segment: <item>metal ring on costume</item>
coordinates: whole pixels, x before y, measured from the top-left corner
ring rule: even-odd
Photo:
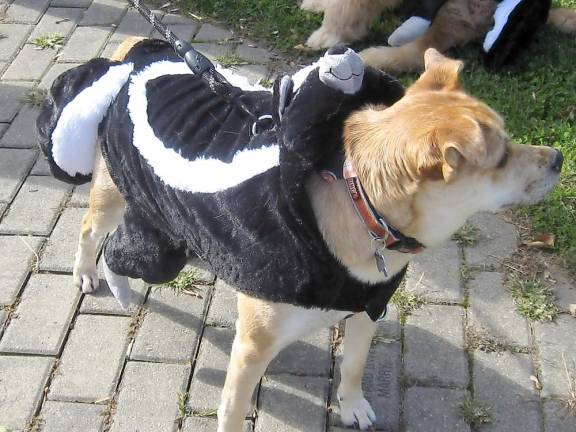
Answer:
[[[258,123],[262,120],[273,120],[273,119],[272,115],[266,114],[268,115],[263,115],[259,117],[258,117],[257,121],[254,122],[252,126],[251,133],[252,131],[252,136],[254,136],[258,134]]]

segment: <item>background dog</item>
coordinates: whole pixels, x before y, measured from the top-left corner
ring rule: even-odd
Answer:
[[[559,177],[563,159],[561,153],[551,148],[513,144],[507,135],[501,117],[490,108],[461,89],[458,76],[463,64],[445,57],[432,49],[425,52],[425,72],[407,91],[404,97],[392,106],[366,106],[356,110],[345,120],[342,147],[355,168],[367,194],[379,213],[405,234],[416,239],[428,248],[447,240],[473,213],[516,205],[526,205],[538,202],[552,189]],[[240,432],[254,389],[272,359],[287,345],[311,333],[347,317],[341,377],[338,392],[343,423],[365,430],[373,424],[376,415],[363,395],[361,384],[363,372],[372,338],[377,326],[366,314],[310,309],[262,300],[238,294],[239,316],[226,379],[218,414],[218,432]],[[412,255],[386,249],[384,253],[389,271],[388,276],[377,270],[374,259],[375,245],[355,211],[343,180],[327,182],[317,173],[306,179],[308,196],[324,240],[333,254],[357,280],[370,283],[387,280],[402,270]],[[74,269],[74,283],[85,291],[96,289],[96,250],[103,236],[115,229],[124,210],[124,200],[114,183],[98,150],[95,157],[89,208],[83,220]],[[113,60],[122,60],[136,40],[127,40],[115,53]]]
[[[366,63],[392,73],[420,70],[424,67],[424,52],[431,47],[443,52],[455,47],[462,46],[481,39],[493,25],[493,14],[498,2],[494,0],[448,0],[439,10],[432,24],[424,34],[413,41],[398,47],[381,46],[369,48],[360,53]],[[349,43],[362,39],[367,33],[372,22],[379,17],[384,10],[396,7],[402,0],[304,0],[301,5],[302,9],[324,13],[323,24],[307,39],[307,45],[316,50],[342,43]],[[576,33],[576,13],[568,9],[559,8],[550,10],[548,22],[565,33]]]

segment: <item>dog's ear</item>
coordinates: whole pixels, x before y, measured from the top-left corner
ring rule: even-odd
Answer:
[[[434,48],[429,48],[425,53],[424,57],[425,61],[425,70],[418,80],[409,88],[408,92],[426,91],[435,90],[445,90],[450,91],[459,89],[460,85],[459,79],[459,75],[464,66],[462,61],[451,59],[443,55]]]
[[[445,181],[451,181],[459,169],[466,162],[474,166],[482,166],[487,158],[487,149],[484,135],[481,125],[475,120],[469,117],[465,117],[455,121],[450,128],[444,128],[435,130],[433,139],[442,156],[442,175]]]

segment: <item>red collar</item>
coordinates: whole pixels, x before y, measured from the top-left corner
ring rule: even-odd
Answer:
[[[421,252],[425,247],[415,239],[404,235],[386,223],[383,217],[375,210],[365,192],[352,164],[348,158],[343,162],[342,172],[342,176],[345,182],[356,212],[366,227],[371,237],[375,240],[382,243],[385,248],[404,253],[410,253],[415,254]],[[327,181],[333,181],[338,178],[332,171],[322,170],[321,175]]]

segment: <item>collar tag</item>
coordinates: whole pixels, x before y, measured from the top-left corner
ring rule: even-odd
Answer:
[[[374,253],[377,267],[378,271],[382,273],[387,277],[388,275],[388,271],[383,252],[381,247],[378,247]]]

